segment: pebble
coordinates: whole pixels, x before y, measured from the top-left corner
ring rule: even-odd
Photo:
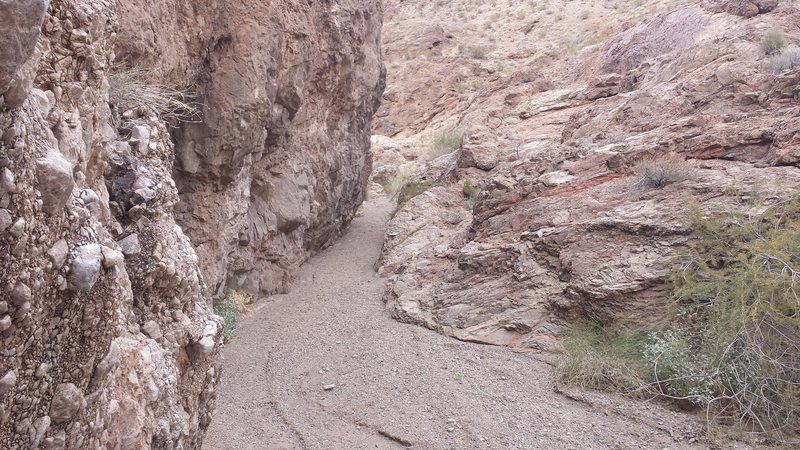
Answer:
[[[333,389],[337,386],[334,384],[328,384],[324,386],[323,385],[323,390],[328,391],[334,390]]]

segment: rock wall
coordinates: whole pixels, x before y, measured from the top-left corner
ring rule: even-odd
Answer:
[[[207,283],[217,298],[232,290],[256,294],[285,292],[296,269],[310,254],[332,242],[352,218],[364,198],[366,182],[372,167],[369,146],[370,122],[384,86],[384,68],[380,61],[381,4],[376,0],[355,0],[331,2],[310,2],[302,7],[288,2],[245,1],[222,5],[211,1],[194,2],[195,15],[154,14],[143,17],[133,12],[120,14],[123,30],[116,46],[120,57],[134,64],[154,64],[166,79],[190,76],[203,102],[203,122],[186,124],[176,132],[177,162],[175,176],[182,200],[177,209],[179,221],[196,246]],[[180,0],[159,2],[167,11],[186,8]],[[163,34],[142,33],[138,30],[163,30]]]
[[[380,271],[389,278],[385,299],[393,316],[462,339],[500,345],[553,349],[565,327],[579,320],[658,327],[667,316],[666,276],[692,236],[685,224],[691,204],[709,213],[722,209],[747,210],[752,193],[756,190],[767,205],[783,201],[800,191],[798,68],[774,74],[760,45],[764,33],[775,28],[786,30],[787,46],[798,46],[795,31],[800,15],[795,7],[775,8],[774,2],[755,9],[762,14],[721,13],[705,3],[670,11],[629,28],[595,51],[576,56],[586,77],[560,89],[539,90],[505,79],[506,84],[473,101],[479,105],[461,116],[461,124],[472,124],[460,150],[420,166],[411,181],[435,186],[409,201],[389,223]],[[647,186],[634,171],[639,160],[682,161],[689,175],[665,186]],[[471,180],[479,194],[473,199],[464,198],[463,180]],[[384,139],[382,155],[401,145]]]
[[[214,2],[148,2],[147,6],[101,0],[27,0],[0,3],[0,28],[16,32],[0,35],[0,422],[0,448],[199,448],[211,417],[220,370],[221,320],[211,313],[212,294],[234,289],[265,293],[285,289],[292,272],[303,259],[338,235],[361,202],[369,169],[368,124],[384,79],[378,47],[381,13],[378,2],[344,2],[302,7],[285,2],[218,5]],[[144,106],[122,111],[109,104],[109,73],[126,64],[146,69],[150,82],[193,87],[202,106],[202,121],[183,126]]]

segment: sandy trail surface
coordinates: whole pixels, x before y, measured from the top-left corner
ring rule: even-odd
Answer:
[[[690,447],[684,439],[687,426],[682,416],[655,405],[600,395],[577,401],[554,391],[552,368],[529,353],[516,353],[508,349],[460,342],[419,327],[394,321],[388,314],[381,299],[385,282],[375,274],[374,265],[379,255],[387,216],[392,207],[385,199],[375,199],[367,202],[364,216],[356,219],[342,239],[305,264],[290,294],[274,296],[257,304],[240,322],[235,338],[225,349],[224,373],[214,419],[204,449],[364,449],[368,448],[479,449],[674,449]]]

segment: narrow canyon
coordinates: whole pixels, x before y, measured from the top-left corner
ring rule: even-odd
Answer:
[[[611,449],[794,448],[800,444],[800,306],[794,290],[800,271],[800,11],[794,2],[774,0],[245,0],[225,3],[214,0],[0,0],[0,449]]]

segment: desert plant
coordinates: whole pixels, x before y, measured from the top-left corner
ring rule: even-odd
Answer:
[[[599,389],[622,393],[643,392],[641,387],[650,385],[652,381],[650,366],[643,353],[646,336],[645,332],[618,327],[604,327],[598,324],[580,324],[568,331],[563,342],[563,354],[556,364],[556,376],[560,382],[585,388]]]
[[[762,39],[761,46],[764,53],[768,55],[772,55],[777,53],[786,46],[784,34],[781,30],[774,29],[766,33]]]
[[[251,303],[252,299],[249,295],[238,292],[232,292],[218,305],[214,307],[214,313],[222,318],[224,322],[223,327],[223,338],[227,342],[233,339],[239,318],[247,309],[247,305]]]
[[[109,102],[122,111],[135,108],[141,108],[155,113],[162,119],[166,121],[191,122],[200,119],[200,108],[193,100],[195,96],[187,90],[178,89],[150,82],[151,74],[143,69],[113,69],[107,75],[109,86]]]
[[[485,59],[488,53],[488,48],[481,46],[459,46],[459,55],[474,59],[478,59],[480,60]],[[485,28],[491,28],[491,23],[487,22],[485,25]]]
[[[691,337],[691,353],[707,367],[704,383],[708,383],[707,395],[692,396],[692,400],[707,407],[710,415],[729,420],[737,420],[775,437],[797,429],[800,424],[800,298],[797,293],[800,276],[800,206],[795,198],[769,208],[759,215],[736,212],[722,212],[706,218],[695,206],[690,221],[698,240],[683,259],[681,268],[672,274],[673,298],[681,308],[683,320],[681,326]]]
[[[436,134],[430,146],[429,157],[435,158],[452,152],[458,150],[461,146],[463,141],[464,133],[460,130],[453,128],[446,129]]]
[[[779,74],[800,66],[800,48],[796,47],[790,47],[784,49],[780,52],[771,56],[768,61],[768,65],[771,71],[775,74]]]
[[[633,168],[633,172],[639,177],[638,184],[644,187],[655,188],[661,188],[667,185],[687,180],[692,178],[694,170],[685,160],[674,158],[669,158],[665,159],[644,159],[638,162]]]
[[[759,214],[723,211],[708,215],[694,205],[688,223],[696,236],[687,253],[678,259],[677,269],[670,274],[671,296],[676,314],[670,329],[662,331],[639,331],[593,325],[581,325],[568,332],[563,343],[564,353],[556,368],[560,382],[614,391],[686,401],[705,409],[710,428],[719,423],[740,423],[780,442],[800,427],[800,298],[797,293],[800,276],[800,205],[795,198],[765,209],[755,192],[750,193],[751,209],[763,212]]]
[[[472,199],[476,197],[478,193],[478,188],[473,184],[471,180],[465,179],[462,185],[462,192],[465,198]]]

